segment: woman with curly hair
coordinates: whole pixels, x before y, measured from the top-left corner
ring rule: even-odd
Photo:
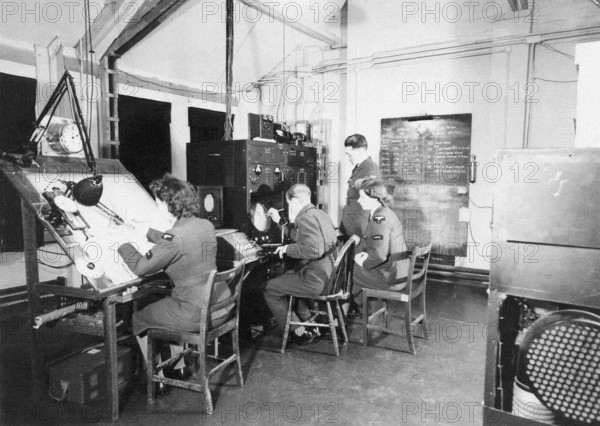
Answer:
[[[166,173],[163,178],[151,181],[150,188],[160,209],[173,216],[175,221],[171,229],[165,232],[149,229],[146,234],[147,239],[155,244],[150,251],[142,255],[129,241],[133,241],[126,231],[114,235],[121,243],[118,251],[130,269],[138,276],[151,275],[164,269],[171,279],[174,285],[171,295],[147,306],[133,315],[133,333],[137,335],[142,353],[147,359],[147,338],[138,336],[149,328],[167,328],[185,331],[198,331],[202,304],[200,290],[207,282],[210,272],[216,268],[216,252],[217,242],[214,227],[210,221],[199,218],[199,197],[195,188],[187,182],[178,179]],[[230,296],[229,288],[224,283],[216,283],[212,294],[218,294],[217,301]],[[211,315],[212,326],[218,326],[228,318],[228,310],[220,310]],[[175,366],[182,375],[190,373],[183,370],[183,359]]]
[[[357,253],[354,258],[355,264],[353,274],[353,294],[357,294],[365,287],[386,290],[391,286],[400,282],[407,277],[409,263],[406,257],[407,248],[404,239],[402,226],[399,219],[389,206],[393,199],[388,193],[385,186],[379,179],[371,178],[359,179],[356,183],[359,193],[358,203],[369,213],[369,219],[364,236],[357,248]]]

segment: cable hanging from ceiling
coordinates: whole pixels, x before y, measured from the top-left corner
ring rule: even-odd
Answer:
[[[226,11],[227,15],[226,22],[226,114],[224,128],[224,133],[223,140],[233,140],[233,127],[231,107],[232,101],[232,84],[233,74],[232,70],[233,54],[234,30],[233,14],[234,10],[233,5],[233,0],[226,0]]]
[[[92,114],[93,102],[95,97],[94,90],[94,66],[93,68],[94,55],[91,26],[90,4],[89,0],[85,0],[84,5],[85,9],[84,18],[85,26],[84,43],[86,47],[85,59],[84,60],[85,85],[85,89],[82,89],[81,95],[85,97],[85,101],[87,105],[86,118],[87,126],[91,128],[93,113]]]

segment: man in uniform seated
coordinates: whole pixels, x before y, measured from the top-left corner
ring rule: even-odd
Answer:
[[[303,298],[310,298],[322,294],[331,275],[335,258],[337,235],[332,221],[326,212],[318,209],[310,202],[311,192],[306,185],[296,184],[287,191],[286,198],[289,208],[289,221],[293,224],[295,232],[292,236],[294,243],[278,247],[275,252],[282,258],[284,254],[296,261],[294,269],[278,277],[267,281],[264,291],[265,300],[281,329],[285,328],[289,303],[288,296]],[[313,340],[317,333],[299,326],[291,326],[291,342],[298,344],[306,344]],[[298,313],[292,313],[292,321],[307,321],[310,317],[310,313],[305,303],[301,299],[298,304]],[[279,224],[280,219],[278,211],[272,208],[268,213],[274,221]]]

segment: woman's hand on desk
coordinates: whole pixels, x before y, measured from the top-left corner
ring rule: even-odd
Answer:
[[[142,231],[128,224],[122,225],[112,225],[108,227],[108,236],[112,243],[116,242],[120,245],[127,243],[130,243],[140,241],[141,233]]]
[[[355,263],[362,267],[364,262],[367,258],[368,257],[368,253],[364,252],[360,252],[355,255],[354,258]]]

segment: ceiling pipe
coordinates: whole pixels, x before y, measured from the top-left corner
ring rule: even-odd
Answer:
[[[530,37],[528,45],[528,55],[526,75],[525,96],[525,107],[523,129],[523,136],[522,145],[524,149],[529,147],[531,124],[532,110],[532,102],[529,102],[530,87],[533,85],[535,76],[535,61],[536,45],[541,41],[541,37]],[[533,14],[535,7],[535,0],[533,0],[530,15],[530,23],[529,34],[533,34],[533,27],[534,23]]]
[[[600,28],[596,26],[578,29],[544,32],[498,38],[444,46],[440,46],[435,44],[418,46],[408,49],[374,54],[367,57],[357,58],[346,61],[332,61],[313,68],[313,72],[317,73],[332,72],[344,72],[350,68],[362,66],[372,66],[437,57],[480,52],[498,48],[503,48],[526,43],[530,44],[534,39],[536,43],[542,43],[554,40],[563,40],[600,35]]]

